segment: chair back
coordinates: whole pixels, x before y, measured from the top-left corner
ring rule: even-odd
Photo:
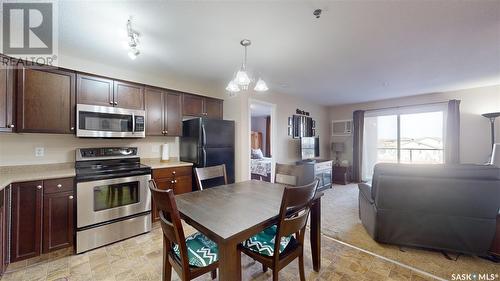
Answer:
[[[294,234],[298,234],[296,238],[300,244],[303,244],[304,236],[304,231],[307,221],[311,204],[315,196],[319,180],[317,179],[311,183],[303,186],[291,187],[285,187],[282,199],[279,217],[280,220],[278,224],[275,248],[275,253],[279,253],[281,237],[285,237]]]
[[[157,188],[155,181],[152,178],[149,182],[149,188],[150,190],[157,209],[160,215],[160,222],[164,237],[167,241],[167,250],[171,251],[173,242],[179,246],[180,254],[180,263],[183,268],[188,268],[189,264],[187,248],[182,224],[179,212],[177,208],[176,203],[172,189],[162,190]]]
[[[203,186],[202,181],[219,178],[223,178],[224,180],[224,184],[228,184],[226,169],[225,164],[221,164],[221,165],[214,166],[201,168],[195,168],[195,174],[197,185],[199,189],[199,190],[203,190]]]
[[[295,172],[296,168],[296,165],[281,164],[277,163],[276,162],[275,175],[275,183],[284,184],[290,186],[296,186],[298,182],[298,178]]]

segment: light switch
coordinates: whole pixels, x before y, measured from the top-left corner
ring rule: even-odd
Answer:
[[[35,156],[38,157],[43,157],[44,155],[44,147],[35,147]]]

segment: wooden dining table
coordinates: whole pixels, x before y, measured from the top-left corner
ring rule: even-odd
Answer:
[[[250,180],[178,195],[175,198],[182,219],[203,233],[219,245],[219,280],[226,281],[234,281],[241,280],[241,258],[237,250],[237,245],[268,227],[278,222],[278,218],[284,185],[254,180]],[[320,232],[321,208],[320,204],[322,193],[318,191],[312,205],[310,216],[310,238],[313,267],[314,271],[319,271],[320,267],[321,245]]]

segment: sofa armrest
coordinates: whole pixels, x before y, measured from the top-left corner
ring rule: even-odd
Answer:
[[[364,198],[367,201],[371,204],[375,203],[374,202],[374,201],[371,197],[371,185],[370,185],[366,183],[359,183],[358,186],[360,193]]]

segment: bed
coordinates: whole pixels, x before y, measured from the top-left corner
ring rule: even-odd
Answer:
[[[262,151],[262,133],[253,131],[251,133],[251,179],[261,180],[269,182],[271,181],[271,158],[264,157]]]
[[[261,180],[269,182],[271,181],[271,162],[272,164],[271,158],[263,157],[264,158],[256,159],[251,159],[251,178],[254,179]]]

